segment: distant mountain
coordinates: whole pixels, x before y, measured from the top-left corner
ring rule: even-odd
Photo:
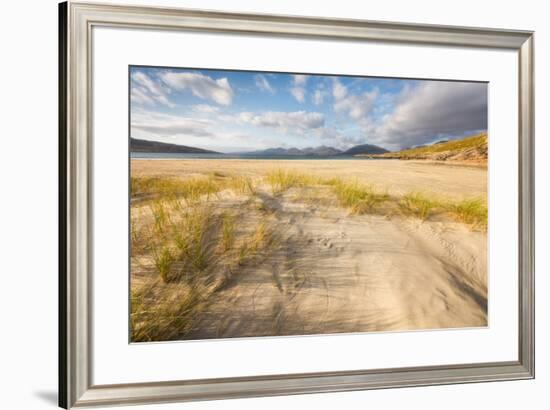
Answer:
[[[357,145],[343,152],[342,155],[361,155],[378,154],[382,154],[388,152],[387,150],[381,147],[375,145],[367,144],[363,144],[361,145]]]
[[[338,149],[332,147],[326,146],[322,145],[324,146],[314,147],[310,147],[302,149],[303,152],[307,155],[329,156],[337,155],[342,153],[342,151]]]
[[[286,148],[280,147],[242,153],[242,155],[250,155],[273,156],[333,156],[338,155],[342,153],[342,151],[332,147],[324,146],[317,147],[309,147],[301,149],[295,148]]]
[[[130,152],[142,152],[165,153],[216,153],[218,152],[198,148],[175,144],[131,138],[130,141]]]
[[[327,146],[309,147],[301,149],[297,148],[287,148],[279,147],[256,151],[241,153],[241,155],[281,156],[324,156],[328,157],[333,156],[347,156],[360,155],[381,154],[389,152],[383,148],[374,145],[366,144],[361,144],[353,147],[345,151],[340,150],[333,147]]]

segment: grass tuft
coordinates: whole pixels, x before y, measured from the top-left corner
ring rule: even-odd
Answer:
[[[171,279],[170,275],[170,271],[174,260],[172,253],[168,247],[163,247],[159,250],[155,250],[153,254],[154,262],[155,267],[160,277],[164,283],[168,283]]]
[[[329,181],[333,188],[339,202],[344,207],[350,209],[351,212],[355,214],[362,214],[374,212],[378,206],[389,200],[389,194],[378,192],[368,185],[363,185],[356,181],[350,182],[335,179]]]
[[[321,179],[315,177],[310,175],[298,173],[293,171],[278,169],[268,173],[265,178],[266,182],[271,186],[272,193],[275,195],[279,194],[293,187],[302,187],[312,185],[317,185],[321,184]]]
[[[448,211],[459,221],[470,225],[476,229],[486,231],[488,222],[488,210],[486,202],[480,199],[466,199],[457,203],[451,204],[447,207]]]
[[[216,217],[209,207],[201,206],[195,206],[184,210],[180,215],[176,223],[173,224],[173,239],[177,250],[177,254],[175,264],[177,271],[174,279],[178,280],[185,278],[187,282],[191,282],[195,278],[197,274],[206,270],[211,264],[217,239],[214,233],[216,226]]]
[[[228,180],[228,184],[229,188],[233,190],[235,193],[243,195],[254,195],[255,189],[252,179],[248,177],[244,176],[233,176]]]
[[[146,177],[131,177],[131,194],[132,198],[141,198],[152,199],[156,198],[169,199],[178,199],[183,198],[187,204],[198,202],[201,198],[205,197],[208,199],[222,188],[213,175],[206,177],[199,177],[186,179],[170,178]]]
[[[155,281],[151,281],[133,289],[131,295],[131,313],[130,317],[131,337],[132,342],[142,342],[174,340],[188,333],[194,328],[197,316],[204,306],[204,301],[201,297],[200,289],[179,284],[161,285]]]
[[[399,201],[398,204],[403,213],[415,216],[423,220],[428,219],[437,209],[441,207],[440,201],[433,199],[429,198],[425,195],[421,193],[417,192],[413,192],[404,195]]]
[[[159,235],[163,235],[169,222],[169,216],[167,208],[165,201],[159,200],[158,199],[153,202],[150,205],[151,212],[153,216],[154,220],[154,229],[155,233]]]
[[[222,222],[220,244],[221,251],[225,253],[231,250],[234,244],[235,238],[235,220],[233,216],[227,213],[222,216]]]

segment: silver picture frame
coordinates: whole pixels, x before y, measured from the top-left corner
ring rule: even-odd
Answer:
[[[59,239],[59,405],[64,408],[238,398],[387,388],[524,379],[534,378],[534,83],[533,75],[534,33],[527,31],[407,24],[370,21],[219,12],[209,11],[66,2],[59,5]],[[519,281],[519,325],[518,355],[516,361],[351,371],[174,381],[108,385],[93,385],[92,380],[93,359],[91,345],[91,284],[93,272],[92,257],[92,129],[91,101],[92,95],[92,31],[94,27],[130,27],[135,29],[184,30],[288,37],[383,42],[512,50],[517,53],[519,64],[518,91],[519,203],[519,263],[517,270]]]

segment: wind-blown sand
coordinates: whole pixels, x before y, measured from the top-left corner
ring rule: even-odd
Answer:
[[[206,310],[202,311],[193,330],[180,338],[185,339],[256,336],[474,327],[487,326],[487,233],[474,231],[465,224],[436,218],[424,221],[410,217],[379,215],[350,215],[347,210],[329,202],[297,200],[293,188],[280,195],[274,195],[265,187],[258,187],[255,200],[270,211],[269,220],[276,230],[278,246],[270,255],[256,265],[246,267],[222,289],[218,291]],[[132,160],[132,176],[188,177],[216,172],[238,174],[258,178],[269,170],[281,168],[328,177],[353,178],[396,194],[418,191],[456,199],[474,197],[487,198],[487,174],[484,168],[445,166],[397,161],[375,160]],[[216,206],[235,211],[242,227],[253,226],[256,221],[254,215],[244,206],[245,198],[229,193],[222,193],[216,200]],[[155,273],[132,260],[132,284],[138,284],[147,276]],[[133,205],[133,213],[140,207],[140,203]]]

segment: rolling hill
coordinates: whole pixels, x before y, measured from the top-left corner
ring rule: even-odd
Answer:
[[[342,153],[344,155],[361,155],[376,154],[380,154],[387,153],[387,150],[378,146],[369,144],[360,144],[362,145],[357,145],[347,150]]]
[[[483,163],[487,163],[488,153],[488,138],[486,133],[482,133],[477,135],[466,137],[462,139],[446,141],[447,142],[438,142],[431,145],[376,155],[372,156],[376,158],[384,158],[408,160],[426,160],[458,162]]]
[[[213,154],[218,152],[198,148],[175,144],[159,142],[160,141],[153,141],[130,138],[130,152],[142,152],[165,153],[211,153]]]

